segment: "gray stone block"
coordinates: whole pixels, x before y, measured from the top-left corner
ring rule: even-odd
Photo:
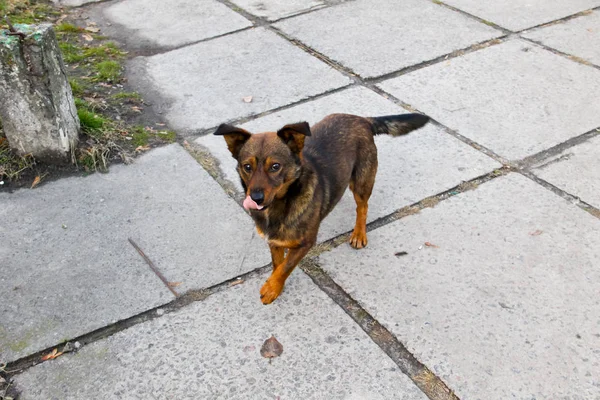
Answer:
[[[100,7],[100,13],[112,24],[119,24],[115,26],[102,26],[105,34],[113,32],[131,48],[159,47],[166,48],[184,45],[251,26],[251,22],[225,5],[215,0],[173,0],[169,1],[157,0],[126,0],[108,3]]]
[[[512,174],[486,183],[476,189],[447,200],[436,206],[373,231],[367,248],[358,252],[344,245],[321,256],[318,261],[331,276],[378,320],[391,330],[408,349],[453,389],[460,399],[597,399],[600,382],[599,326],[600,316],[600,221],[589,214],[521,175]],[[398,251],[406,251],[409,255],[396,257]],[[427,247],[424,242],[429,242],[439,247]]]
[[[256,237],[251,219],[178,144],[154,150],[127,166],[113,166],[109,174],[96,174],[83,178],[69,178],[46,184],[34,190],[20,190],[14,193],[0,193],[0,255],[3,271],[0,283],[0,358],[4,363],[170,301],[174,298],[128,242],[129,236],[137,243],[169,281],[182,283],[175,289],[181,293],[189,289],[210,286],[271,262],[268,249],[261,239]]]
[[[429,1],[405,0],[401,5],[385,0],[359,0],[293,18],[277,24],[278,28],[364,77],[375,77],[435,58],[445,54],[502,35],[499,31]]]
[[[379,168],[375,186],[370,202],[368,220],[372,221],[405,206],[458,185],[461,181],[471,179],[500,167],[500,164],[473,149],[433,126],[429,126],[404,137],[377,136],[375,140],[378,146]],[[340,112],[366,116],[373,116],[405,113],[405,110],[373,92],[361,87],[354,87],[275,113],[257,119],[240,126],[253,132],[270,131],[276,130],[288,123],[304,121],[314,124],[328,114]],[[326,218],[321,226],[319,237],[320,242],[352,229],[355,221],[355,203],[352,194],[348,191],[332,213]],[[198,143],[208,148],[218,160],[227,177],[241,189],[236,171],[236,162],[230,155],[222,138],[211,135],[197,139]]]
[[[67,79],[61,53],[51,24],[30,25],[18,24],[13,29],[22,36],[10,35],[8,31],[0,30],[0,96],[0,114],[4,132],[12,150],[19,155],[32,155],[37,160],[52,164],[68,164],[71,160],[71,150],[77,146],[80,124],[71,89]]]
[[[301,271],[296,271],[289,279],[284,294],[272,305],[264,306],[259,302],[258,291],[266,275],[249,280],[171,314],[138,325],[83,348],[78,354],[62,356],[56,360],[36,366],[16,378],[17,388],[22,391],[20,399],[137,399],[160,398],[193,399],[374,399],[423,400],[427,398],[341,309],[312,283]],[[259,354],[261,346],[272,334],[283,345],[283,354],[270,362]]]
[[[527,32],[522,35],[528,38],[540,42],[548,46],[568,54],[573,55],[600,66],[600,13],[596,11],[588,15],[583,16],[561,23],[552,25]]]
[[[128,76],[130,81],[137,90],[156,98],[155,106],[159,112],[164,110],[171,126],[181,131],[191,131],[214,127],[226,121],[252,115],[288,104],[350,83],[349,79],[325,64],[263,28],[257,28],[150,57],[139,57],[130,64]],[[252,96],[252,102],[243,101],[247,96]]]
[[[483,19],[488,20],[504,28],[516,31],[553,21],[589,9],[600,6],[600,0],[571,0],[567,1],[555,0],[530,0],[526,1],[518,0],[488,1],[472,0],[444,0],[444,3],[451,5],[463,11],[467,12]]]
[[[532,171],[538,176],[563,190],[600,209],[600,137],[596,137],[588,141],[566,150],[562,153],[545,161]]]
[[[511,40],[383,82],[378,86],[423,112],[430,114],[440,122],[508,159],[517,160],[544,150],[600,126],[600,112],[597,95],[600,90],[600,71],[564,58],[530,43],[519,40]]]
[[[282,18],[291,16],[302,12],[321,7],[324,5],[324,2],[312,0],[235,0],[231,2],[259,17],[272,21]]]

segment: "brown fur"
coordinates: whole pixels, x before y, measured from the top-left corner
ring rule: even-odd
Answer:
[[[377,151],[374,141],[374,134],[389,134],[395,136],[407,133],[424,125],[429,118],[418,114],[409,114],[370,118],[341,114],[331,114],[311,128],[305,122],[285,126],[276,132],[268,132],[253,135],[242,129],[227,125],[221,125],[214,134],[224,136],[229,149],[238,163],[237,169],[247,196],[259,194],[264,195],[264,210],[250,210],[250,214],[255,221],[258,233],[268,241],[272,257],[273,271],[261,289],[261,299],[264,304],[269,304],[279,296],[288,276],[316,242],[319,225],[339,201],[348,186],[353,193],[357,206],[356,223],[350,239],[350,245],[358,250],[367,245],[366,224],[369,199],[374,185],[377,168]]]

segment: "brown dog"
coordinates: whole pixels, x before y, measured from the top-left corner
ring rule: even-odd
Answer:
[[[374,184],[378,163],[374,135],[387,134],[394,136],[406,134],[425,125],[430,118],[420,114],[408,114],[368,118],[342,114],[331,114],[312,127],[306,122],[287,125],[276,132],[252,134],[247,131],[230,125],[222,124],[214,134],[224,136],[229,150],[238,162],[238,170],[246,196],[243,205],[255,222],[258,233],[268,241],[272,257],[273,272],[260,290],[262,303],[268,304],[275,300],[281,292],[288,276],[316,242],[320,222],[333,210],[349,185],[357,205],[356,223],[350,239],[350,245],[358,250],[367,244],[366,227],[368,203]]]

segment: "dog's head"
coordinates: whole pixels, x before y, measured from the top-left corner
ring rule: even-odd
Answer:
[[[243,205],[246,210],[262,210],[266,208],[277,198],[282,198],[286,193],[290,185],[300,177],[302,166],[302,153],[305,137],[311,135],[309,124],[304,122],[284,126],[276,132],[269,132],[257,134],[252,134],[246,130],[225,124],[220,125],[214,134],[223,136],[232,155],[238,162],[237,170],[240,176],[246,195]]]

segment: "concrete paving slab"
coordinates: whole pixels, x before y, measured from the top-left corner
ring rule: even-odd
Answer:
[[[109,174],[97,174],[84,178],[69,178],[47,184],[34,190],[20,190],[12,194],[0,193],[0,256],[3,270],[0,285],[0,361],[9,361],[168,302],[174,298],[128,242],[130,236],[154,262],[170,282],[182,282],[177,291],[210,286],[266,264],[270,261],[267,247],[255,234],[250,218],[179,145],[171,145],[148,153],[129,166],[113,166]]]
[[[490,2],[475,0],[444,0],[444,3],[451,5],[463,11],[467,12],[483,19],[488,20],[504,28],[517,31],[553,21],[583,11],[600,6],[600,0],[571,0],[567,1],[557,0],[530,0],[526,1],[516,0],[509,0]]]
[[[226,121],[248,116],[275,108],[349,84],[351,80],[263,27],[230,35],[151,57],[138,57],[129,64],[128,79],[137,90],[156,100],[153,105],[158,112],[164,111],[171,126],[179,131],[186,132],[215,127]],[[252,102],[243,101],[247,96],[252,96]]]
[[[375,77],[435,58],[451,52],[501,35],[501,32],[458,13],[431,2],[418,0],[405,0],[400,8],[396,3],[385,0],[359,0],[293,18],[276,24],[278,28],[364,77]]]
[[[306,11],[324,6],[324,2],[312,0],[234,0],[232,3],[257,16],[272,21],[282,18],[287,17]]]
[[[435,117],[440,122],[482,145],[509,159],[517,160],[544,150],[600,126],[600,106],[597,95],[600,90],[600,71],[572,61],[530,43],[519,40],[511,40],[392,79],[378,85],[383,89],[416,108]]]
[[[235,399],[382,399],[423,400],[427,398],[338,306],[322,292],[300,271],[295,271],[288,281],[284,294],[273,304],[266,307],[259,302],[258,290],[266,276],[249,280],[171,314],[138,325],[83,348],[78,354],[63,356],[51,362],[38,365],[16,378],[18,389],[22,391],[20,399],[110,399],[114,398]],[[283,354],[270,362],[259,354],[261,346],[272,334],[283,346]]]
[[[548,46],[568,54],[573,55],[600,66],[600,13],[596,11],[591,14],[572,19],[563,23],[556,24],[526,32],[522,35],[528,38],[542,43]]]
[[[99,24],[102,29],[103,34],[118,38],[126,44],[128,48],[171,48],[199,41],[205,39],[252,26],[251,22],[225,5],[215,0],[173,0],[166,2],[162,0],[124,0],[99,5],[93,15],[103,16],[107,20]]]
[[[578,197],[582,200],[595,207],[600,208],[600,137],[596,137],[588,141],[566,150],[562,153],[545,161],[533,170],[536,175],[574,196]]]
[[[379,169],[373,194],[370,201],[368,221],[372,221],[405,206],[458,185],[461,181],[471,179],[500,167],[498,163],[431,125],[405,137],[393,138],[386,136],[376,136],[379,160]],[[312,125],[328,114],[342,112],[365,116],[373,116],[405,113],[405,110],[366,88],[354,87],[275,113],[257,119],[240,126],[252,132],[275,130],[288,123],[306,120]],[[351,230],[354,223],[356,206],[352,194],[348,190],[340,203],[321,225],[319,242]],[[236,163],[228,151],[222,138],[210,135],[201,138],[196,141],[206,147],[220,162],[221,168],[238,187],[242,191],[236,171]]]
[[[600,289],[600,221],[567,201],[520,175],[513,174],[485,183],[476,189],[446,200],[435,207],[405,218],[371,232],[369,247],[358,252],[343,245],[321,256],[318,261],[343,288],[398,337],[416,357],[434,371],[462,399],[597,399],[600,382],[600,297],[596,296]],[[399,258],[393,254],[404,250],[409,254]],[[440,247],[426,247],[425,241]]]

